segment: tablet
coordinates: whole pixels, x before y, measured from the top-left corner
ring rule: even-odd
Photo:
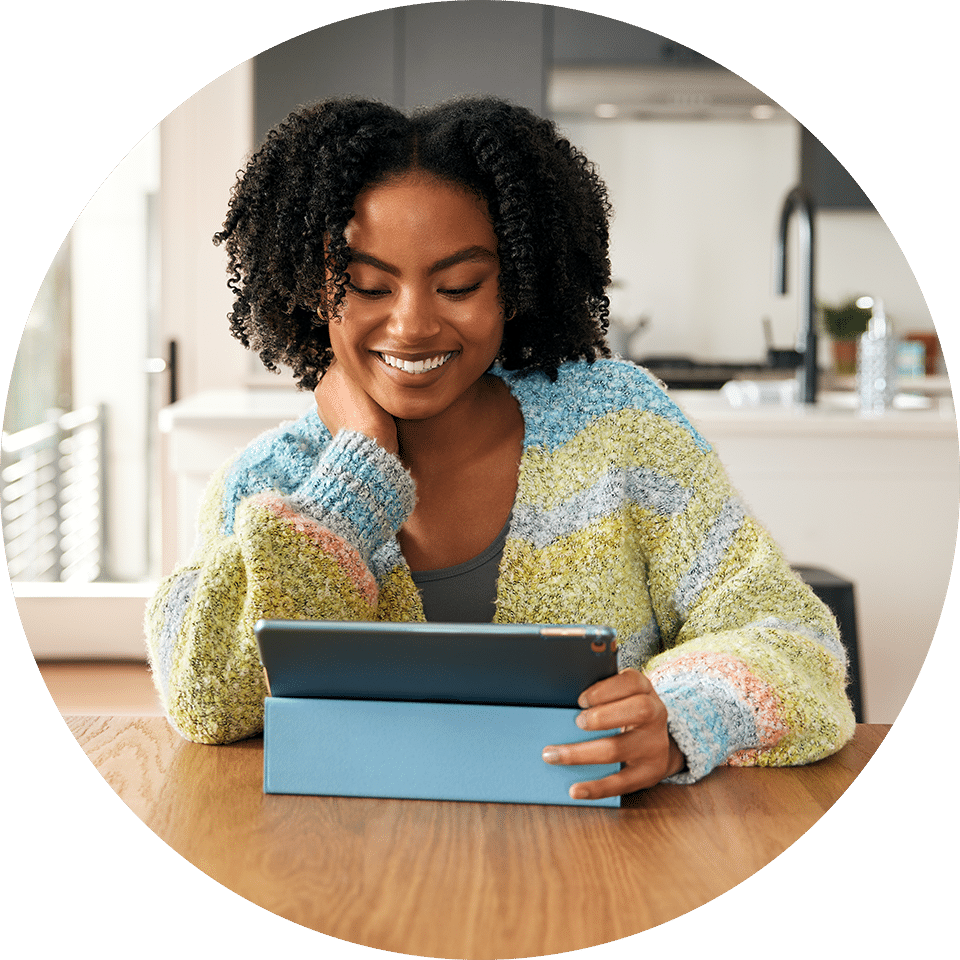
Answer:
[[[259,620],[254,629],[271,696],[302,698],[338,698],[511,705],[576,707],[580,693],[595,682],[617,673],[616,632],[612,627],[588,625],[533,625]]]

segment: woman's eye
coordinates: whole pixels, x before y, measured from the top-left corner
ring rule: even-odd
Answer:
[[[455,298],[464,296],[477,290],[481,285],[481,281],[468,287],[454,288],[442,288],[437,291],[442,295]]]
[[[354,293],[363,297],[372,298],[381,297],[387,295],[389,291],[378,288],[363,288],[351,283],[346,284],[347,289]]]
[[[378,299],[389,295],[391,291],[385,288],[373,287],[364,287],[354,283],[346,282],[346,289],[358,296],[368,299]],[[453,299],[465,297],[479,289],[482,284],[481,281],[469,286],[461,287],[438,288],[437,292],[442,296]]]

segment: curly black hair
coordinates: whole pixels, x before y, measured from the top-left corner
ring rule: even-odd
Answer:
[[[225,244],[229,266],[228,285],[236,298],[229,317],[232,334],[260,357],[267,369],[288,365],[301,389],[313,389],[332,359],[328,328],[343,299],[350,251],[343,235],[360,190],[417,169],[467,188],[485,200],[498,242],[500,295],[508,322],[498,360],[508,370],[542,371],[555,380],[559,363],[610,355],[605,343],[609,306],[605,291],[611,277],[608,251],[610,206],[605,186],[586,157],[559,133],[555,125],[524,108],[490,96],[454,99],[408,115],[386,104],[357,98],[331,99],[300,108],[271,130],[236,180],[223,228],[213,240]]]

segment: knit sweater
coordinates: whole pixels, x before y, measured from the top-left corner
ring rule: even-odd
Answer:
[[[622,360],[562,365],[558,378],[496,370],[520,405],[525,427],[516,498],[497,579],[496,623],[595,623],[613,626],[618,632],[620,665],[645,671],[667,709],[669,730],[687,760],[687,769],[672,780],[691,783],[718,765],[786,765],[810,762],[838,750],[853,734],[853,714],[845,695],[846,656],[830,613],[789,567],[768,534],[749,516],[709,445],[648,372]],[[415,484],[399,459],[359,432],[342,431],[332,437],[314,409],[298,420],[265,432],[215,474],[201,506],[197,546],[189,562],[165,578],[148,607],[145,624],[154,679],[164,710],[183,737],[200,742],[224,744],[262,731],[265,685],[253,632],[257,619],[423,621],[423,607],[396,536],[415,503]]]

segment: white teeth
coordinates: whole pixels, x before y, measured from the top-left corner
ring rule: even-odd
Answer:
[[[381,352],[381,357],[386,364],[412,374],[420,374],[434,369],[442,365],[452,356],[454,352],[450,352],[435,357],[416,361],[409,361]]]

